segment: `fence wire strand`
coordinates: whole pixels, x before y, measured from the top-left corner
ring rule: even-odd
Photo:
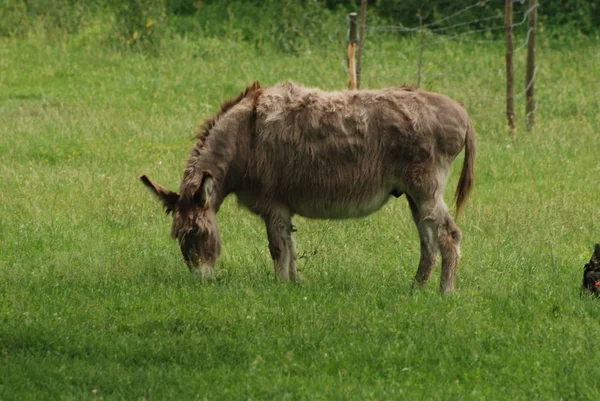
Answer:
[[[442,32],[450,29],[474,24],[487,21],[504,18],[504,16],[498,15],[496,16],[486,17],[457,24],[445,27],[433,29],[424,29],[438,24],[447,18],[442,19],[436,22],[417,27],[406,27],[402,25],[374,26],[369,26],[365,25],[365,30],[370,31],[404,32],[409,33],[418,33],[424,30],[434,33]],[[509,25],[513,28],[518,27],[526,23],[530,14],[539,6],[536,5],[531,7],[524,12],[520,21]],[[505,29],[505,25],[492,27],[495,29]],[[474,7],[470,6],[464,9],[460,12],[463,13]],[[476,30],[467,32],[465,33],[479,32]],[[490,30],[490,28],[486,28],[485,30]]]
[[[484,7],[494,0],[482,0],[465,7],[449,15],[429,23],[414,27],[409,27],[402,25],[386,25],[378,26],[365,24],[365,49],[363,53],[362,75],[371,71],[384,71],[395,71],[384,76],[396,79],[404,79],[405,84],[411,80],[425,82],[445,77],[471,77],[484,80],[488,77],[505,77],[504,57],[506,53],[506,39],[495,39],[493,33],[510,27],[514,31],[527,24],[533,12],[539,5],[533,5],[518,13],[517,21],[508,25],[493,22],[504,19],[504,15],[500,13],[466,21],[459,20],[462,15],[478,7]],[[492,71],[465,71],[465,65],[469,65],[482,57],[472,57],[450,65],[438,65],[426,62],[428,58],[435,57],[436,52],[428,51],[426,56],[419,64],[418,58],[422,56],[424,49],[430,49],[436,46],[447,46],[451,43],[470,43],[474,46],[495,46],[499,48],[498,58],[502,57],[502,61],[492,67]],[[418,45],[409,49],[388,50],[370,49],[368,37],[379,34],[385,35],[394,33],[412,35],[417,38],[425,34],[429,41],[420,40]],[[488,95],[474,94],[465,98],[471,101],[464,103],[471,108],[485,109],[484,103],[495,103],[524,97],[535,81],[538,70],[536,65],[531,79],[522,90],[510,97],[505,94]],[[514,57],[530,44],[533,31],[531,27],[514,37],[524,37],[512,51]],[[384,57],[390,56],[392,62],[369,65],[369,55]],[[495,114],[506,114],[506,110],[495,110],[493,111],[473,114],[477,116]],[[525,5],[525,0],[513,0],[513,4]],[[400,61],[412,61],[409,66],[397,62]],[[446,26],[441,25],[453,20],[453,24]],[[490,32],[492,37],[486,37]],[[474,29],[468,30],[471,25]],[[419,68],[420,64],[426,67]]]

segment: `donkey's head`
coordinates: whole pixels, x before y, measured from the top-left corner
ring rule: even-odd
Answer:
[[[190,270],[203,276],[211,274],[221,250],[221,243],[216,218],[216,212],[214,206],[214,182],[211,174],[205,171],[195,188],[186,188],[181,195],[167,189],[155,183],[143,174],[139,179],[162,201],[167,213],[172,213],[173,218],[172,229],[172,236],[178,240],[183,257]]]

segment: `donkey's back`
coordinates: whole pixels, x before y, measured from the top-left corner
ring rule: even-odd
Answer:
[[[260,183],[261,196],[285,205],[291,213],[314,218],[343,218],[364,216],[376,211],[392,196],[414,192],[415,198],[422,197],[420,193],[434,192],[446,179],[449,166],[464,145],[470,122],[465,110],[456,102],[442,95],[420,91],[410,88],[393,88],[365,91],[326,92],[289,83],[266,89],[261,95],[256,105],[256,126],[254,146],[248,159],[250,182]]]

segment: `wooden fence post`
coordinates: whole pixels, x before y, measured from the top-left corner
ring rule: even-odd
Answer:
[[[535,115],[534,86],[536,66],[535,65],[535,53],[536,31],[538,0],[529,0],[530,5],[528,43],[526,77],[526,125],[528,130],[532,129],[535,123]]]
[[[364,34],[366,22],[366,18],[367,0],[361,0],[360,18],[359,35],[358,41],[357,60],[356,64],[357,74],[357,89],[360,89],[361,84],[362,64],[362,56],[364,40]]]
[[[356,55],[357,40],[356,21],[357,13],[349,13],[349,31],[348,48],[347,52],[348,56],[348,63],[349,85],[349,89],[353,90],[357,88],[357,79],[356,60],[355,53]]]
[[[511,130],[513,136],[515,136],[516,132],[514,110],[514,77],[513,54],[514,49],[513,44],[513,0],[505,0],[505,22],[506,44],[506,73],[507,77],[506,98],[506,109],[508,124]]]

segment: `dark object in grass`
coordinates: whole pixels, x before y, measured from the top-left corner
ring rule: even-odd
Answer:
[[[581,290],[582,294],[586,290],[597,296],[600,296],[600,244],[596,244],[594,252],[589,262],[584,266],[583,281]]]

